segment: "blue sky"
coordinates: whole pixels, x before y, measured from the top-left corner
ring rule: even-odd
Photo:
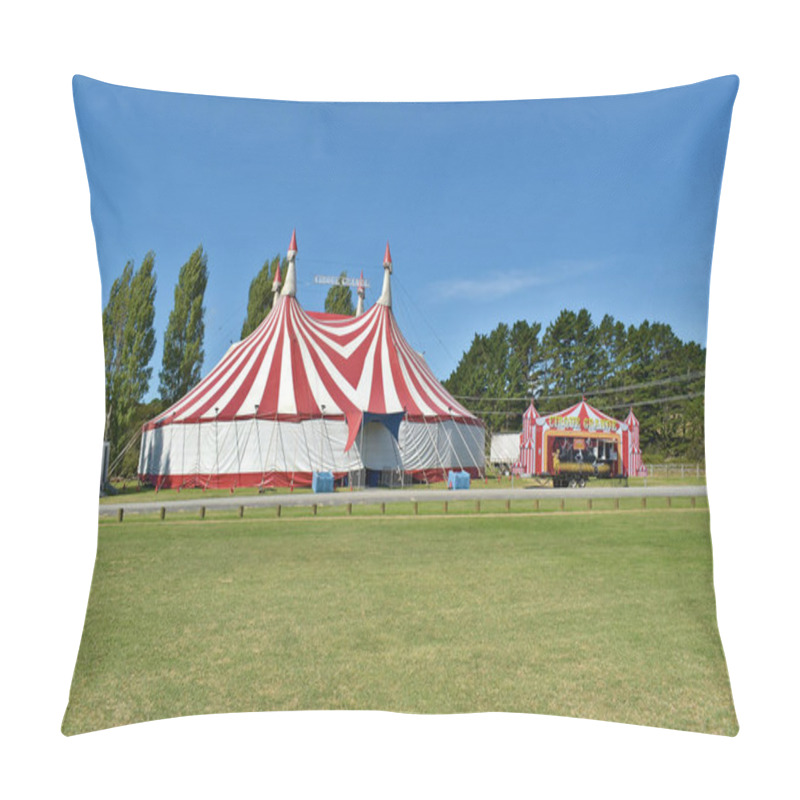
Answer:
[[[380,292],[384,243],[392,243],[394,311],[410,344],[423,353],[437,376],[447,378],[476,332],[488,332],[501,321],[540,320],[545,326],[563,309],[588,308],[597,323],[606,312],[628,325],[647,319],[669,323],[681,338],[705,344],[711,251],[731,108],[739,81],[732,77],[642,94],[580,99],[460,103],[298,103],[196,96],[122,88],[79,77],[74,82],[78,120],[92,193],[92,209],[105,304],[111,284],[129,259],[138,265],[148,249],[155,251],[158,282],[155,352],[150,397],[157,391],[163,337],[179,269],[199,243],[209,256],[204,375],[240,334],[249,285],[266,258],[285,253],[294,227],[298,238],[298,299],[309,310],[322,310],[326,289],[313,284],[314,274],[360,273],[372,284],[365,301],[371,306]]]

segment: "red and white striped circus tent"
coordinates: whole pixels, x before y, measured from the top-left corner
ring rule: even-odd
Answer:
[[[523,415],[523,429],[520,439],[520,457],[513,469],[516,474],[546,476],[552,475],[557,471],[555,454],[564,441],[579,442],[582,449],[588,442],[596,448],[601,448],[611,466],[610,475],[628,477],[643,476],[647,474],[639,444],[639,422],[631,409],[625,421],[616,420],[590,405],[582,398],[580,402],[564,410],[540,416],[532,402]]]
[[[627,417],[624,423],[627,427],[627,437],[623,436],[623,441],[624,451],[627,455],[629,475],[637,477],[648,475],[647,469],[642,460],[642,455],[640,447],[640,427],[639,422],[631,408]]]
[[[359,286],[359,310],[354,317],[306,312],[296,299],[296,238],[293,232],[284,284],[268,315],[253,333],[233,346],[201,382],[167,410],[143,426],[139,469],[140,479],[160,487],[309,486],[314,472],[333,472],[337,480],[348,474],[353,485],[441,480],[449,469],[464,469],[476,478],[484,468],[484,423],[455,400],[439,383],[420,354],[411,348],[400,331],[391,306],[391,253],[385,247],[383,292],[373,307],[361,314],[363,293]]]

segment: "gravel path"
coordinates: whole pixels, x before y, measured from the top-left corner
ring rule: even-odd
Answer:
[[[467,490],[372,489],[353,491],[340,490],[334,493],[265,494],[259,495],[196,498],[183,500],[170,498],[171,492],[162,500],[139,502],[133,501],[104,504],[99,507],[99,516],[116,516],[119,508],[123,509],[125,514],[158,512],[162,506],[172,511],[185,511],[198,510],[203,506],[208,510],[244,508],[309,506],[315,503],[319,506],[360,505],[385,503],[479,500],[534,499],[578,499],[665,497],[704,497],[708,494],[704,485],[643,487],[591,486],[580,489],[559,489],[535,487],[516,489],[471,488]]]

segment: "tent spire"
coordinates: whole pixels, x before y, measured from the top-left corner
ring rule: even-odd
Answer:
[[[277,299],[280,293],[281,283],[282,283],[281,276],[280,262],[278,262],[272,286],[273,295],[273,299],[272,306],[274,307],[277,301]]]
[[[296,297],[296,281],[295,260],[297,252],[296,231],[293,230],[292,238],[287,253],[287,272],[285,282],[281,291],[281,296]]]
[[[390,276],[393,270],[392,265],[392,260],[388,240],[387,242],[383,263],[384,271],[385,269],[382,291],[381,295],[377,303],[391,308],[392,304]]]
[[[364,304],[365,292],[363,275],[363,271],[362,269],[357,288],[357,306],[355,316],[361,316],[364,312]]]

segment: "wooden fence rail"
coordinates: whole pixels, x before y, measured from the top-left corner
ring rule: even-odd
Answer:
[[[654,488],[645,494],[634,492],[622,494],[609,492],[606,497],[597,493],[587,496],[578,491],[573,494],[560,493],[552,496],[515,496],[512,503],[512,498],[483,496],[479,499],[459,499],[455,492],[452,499],[441,500],[441,497],[417,495],[413,499],[392,501],[390,505],[407,507],[403,514],[420,515],[420,504],[441,503],[439,514],[445,515],[455,514],[481,516],[502,511],[506,513],[556,512],[584,513],[626,510],[619,501],[626,500],[627,510],[698,508],[697,497],[707,497],[704,491],[677,493]],[[101,507],[101,513],[115,516],[120,523],[134,515],[156,515],[162,520],[192,511],[202,520],[207,518],[207,510],[232,513],[244,519],[246,507],[251,520],[253,510],[274,509],[275,518],[281,518],[286,507],[305,510],[305,514],[313,517],[330,515],[320,514],[322,509],[340,507],[347,516],[353,517],[353,502],[320,502],[315,498],[314,502],[265,505],[240,503],[234,506],[204,505],[171,509],[169,504],[139,509],[132,503],[122,507]],[[384,499],[360,504],[375,507],[375,514],[387,515],[387,504]]]

